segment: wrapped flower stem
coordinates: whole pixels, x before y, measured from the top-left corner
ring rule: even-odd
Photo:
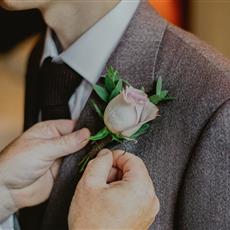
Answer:
[[[92,143],[92,147],[89,153],[85,156],[84,157],[79,164],[80,166],[80,173],[83,173],[89,161],[97,156],[98,153],[110,143],[112,142],[112,136],[107,136],[106,138]]]

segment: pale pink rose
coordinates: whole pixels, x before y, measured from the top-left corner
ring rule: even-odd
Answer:
[[[110,101],[105,110],[104,117],[104,122],[107,128],[113,133],[121,135],[127,137],[129,137],[135,133],[143,124],[155,119],[158,114],[158,107],[152,104],[149,100],[147,95],[143,91],[136,89],[132,87],[127,87],[125,90]]]

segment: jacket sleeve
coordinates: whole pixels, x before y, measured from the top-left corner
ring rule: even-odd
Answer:
[[[224,103],[213,115],[203,130],[193,150],[185,172],[178,198],[175,222],[176,229],[197,230],[230,230],[230,100]]]

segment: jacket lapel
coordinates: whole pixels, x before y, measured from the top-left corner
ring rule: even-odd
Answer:
[[[119,71],[123,79],[127,80],[133,87],[140,88],[142,85],[148,92],[153,89],[155,65],[160,44],[167,24],[163,19],[158,16],[152,9],[146,1],[141,3],[122,38],[119,44],[108,61],[106,67],[112,66]],[[43,230],[53,229],[68,229],[67,220],[69,208],[77,183],[80,178],[78,171],[80,159],[91,149],[90,143],[87,147],[77,153],[67,157],[64,159],[54,186],[43,220]],[[93,92],[82,113],[76,128],[88,127],[93,134],[103,127],[103,124],[96,113],[91,106],[90,99],[99,100]],[[125,142],[119,145],[119,148],[125,148],[129,152],[130,143]],[[102,74],[106,72],[105,68]],[[100,101],[97,102],[100,106]]]

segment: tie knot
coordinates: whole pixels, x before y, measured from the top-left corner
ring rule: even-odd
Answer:
[[[71,96],[74,92],[77,87],[78,87],[82,80],[81,76],[77,74],[74,70],[64,63],[58,63],[52,62],[52,57],[47,57],[42,65],[40,74],[41,94],[41,109],[42,111],[47,109],[47,106],[51,110],[55,111],[58,107],[59,109],[63,107],[65,111],[68,106],[68,102]],[[67,117],[60,117],[61,115],[57,118],[65,118]],[[51,119],[53,118],[48,118]]]

